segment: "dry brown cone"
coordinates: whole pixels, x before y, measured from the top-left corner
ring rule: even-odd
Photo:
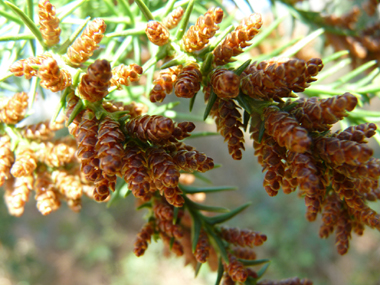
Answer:
[[[259,31],[262,25],[262,19],[260,14],[254,13],[247,17],[245,17],[235,29],[234,31],[228,34],[222,43],[217,46],[213,52],[214,56],[214,63],[217,65],[224,65],[230,62],[235,61],[230,57],[236,56],[242,53],[244,48],[252,45],[246,42],[252,40]]]
[[[53,122],[49,120],[50,121],[47,121],[25,127],[21,132],[24,137],[30,140],[43,141],[50,140],[55,136],[55,132],[58,130],[62,129],[64,126],[64,120],[65,120],[64,116],[60,116]]]
[[[100,161],[99,167],[103,172],[103,174],[110,175],[108,176],[119,174],[122,167],[122,161],[124,154],[123,144],[125,140],[125,136],[120,129],[120,125],[119,122],[114,120],[107,116],[100,122],[97,136],[98,140],[96,144],[95,149],[97,152],[97,157]]]
[[[130,103],[126,105],[122,102],[112,101],[113,100],[109,101],[103,101],[103,108],[108,112],[128,111],[131,118],[134,118],[142,115],[148,112],[148,106],[142,103],[137,103],[133,101]]]
[[[134,82],[138,81],[140,76],[143,72],[142,68],[139,65],[135,64],[131,64],[127,66],[123,64],[120,65],[112,69],[112,71],[111,86],[115,86],[120,90],[122,89],[121,85],[128,86],[133,82]]]
[[[40,171],[37,175],[35,182],[34,189],[36,192],[35,199],[37,202],[37,208],[41,213],[43,215],[47,215],[56,210],[60,207],[60,202],[57,191],[51,179],[51,174],[46,171]]]
[[[230,254],[228,256],[229,260],[229,264],[227,265],[223,260],[224,270],[229,276],[230,276],[233,281],[238,282],[245,282],[248,276],[248,274],[247,270],[242,263],[238,261],[236,257]]]
[[[17,61],[11,65],[9,69],[14,75],[19,77],[25,75],[25,79],[30,79],[34,76],[38,76],[38,70],[33,68],[32,65],[35,65],[40,66],[44,60],[45,60],[52,57],[50,55],[46,55],[42,54],[44,55],[39,55],[35,57],[31,57]]]
[[[275,142],[273,138],[269,137],[267,139],[263,140],[259,146],[255,141],[254,146],[256,156],[258,151],[256,149],[260,148],[261,150],[259,152],[262,156],[262,161],[263,171],[267,170],[264,180],[263,185],[265,189],[269,196],[276,196],[281,187],[285,171],[285,163],[282,161],[286,160],[286,148],[280,146]]]
[[[56,92],[61,91],[72,84],[72,80],[71,75],[68,71],[64,69],[60,69],[56,60],[52,58],[46,58],[42,63],[38,71],[38,76],[41,80],[40,84],[43,88],[51,90],[52,92]]]
[[[151,180],[148,168],[147,167],[147,160],[145,154],[143,150],[137,146],[127,146],[125,150],[125,154],[123,158],[123,165],[121,170],[121,174],[124,179],[127,184],[128,182],[128,188],[132,193],[135,197],[143,199],[150,197],[150,186]]]
[[[26,114],[26,110],[28,106],[28,98],[29,100],[27,93],[23,92],[19,93],[17,93],[12,96],[5,105],[1,108],[0,113],[0,119],[6,124],[15,124],[22,120]]]
[[[99,44],[103,37],[106,30],[106,25],[104,20],[98,18],[89,23],[89,24],[84,31],[81,36],[77,38],[73,44],[69,47],[67,51],[67,55],[70,61],[75,64],[80,64],[88,60],[95,50],[99,48],[98,44]]]
[[[37,166],[37,160],[35,152],[32,150],[27,146],[19,146],[19,147],[16,152],[16,159],[11,169],[11,174],[15,177],[30,176],[36,168]]]
[[[147,22],[147,28],[146,26],[145,32],[149,40],[149,41],[158,46],[162,46],[168,43],[170,39],[170,33],[168,29],[161,23],[157,21],[151,21]]]
[[[354,6],[351,11],[342,16],[330,15],[322,17],[325,23],[325,24],[333,26],[347,29],[354,30],[359,18],[360,14],[360,9],[356,6]]]
[[[203,230],[201,230],[196,247],[194,254],[195,258],[196,258],[197,262],[201,263],[205,263],[207,260],[210,254],[210,246],[211,248],[206,232]]]
[[[255,99],[268,100],[273,99],[281,102],[281,98],[288,97],[296,97],[290,92],[303,92],[306,88],[310,86],[310,83],[316,80],[315,77],[324,66],[320,58],[313,58],[306,62],[298,59],[277,58],[266,61],[263,61],[259,63],[256,62],[247,67],[247,69],[241,74],[241,89],[243,93]]]
[[[337,221],[336,228],[336,244],[337,250],[340,255],[344,255],[348,251],[349,245],[349,240],[351,237],[352,224],[348,213],[346,209],[342,209],[339,214]]]
[[[93,182],[101,176],[101,171],[99,168],[99,159],[96,158],[97,154],[97,151],[95,151],[95,146],[97,142],[98,122],[93,112],[89,110],[86,110],[83,115],[82,120],[79,125],[74,134],[78,145],[77,153],[76,154],[81,163],[81,170],[84,174],[85,178],[89,181]]]
[[[277,143],[282,147],[286,147],[290,151],[301,153],[307,151],[311,144],[311,140],[308,136],[308,132],[303,128],[299,125],[298,121],[286,112],[280,111],[276,106],[272,106],[265,109],[264,113],[265,121],[265,131],[268,135],[272,136]]]
[[[323,201],[325,194],[326,190],[324,185],[322,181],[322,175],[317,167],[316,162],[313,158],[309,153],[302,153],[289,152],[287,155],[287,168],[291,170],[291,177],[296,178],[301,192],[305,195],[305,203],[307,207],[307,217],[309,221],[314,221],[318,213],[321,209],[321,205]],[[287,180],[287,176],[283,179]]]
[[[322,221],[321,228],[320,226],[319,236],[322,238],[327,238],[333,231],[337,223],[339,216],[340,213],[342,209],[342,202],[339,197],[336,193],[330,193],[332,194],[328,195],[323,204]]]
[[[224,100],[217,98],[211,111],[210,115],[215,118],[217,129],[228,143],[228,147],[229,153],[233,159],[238,160],[242,159],[242,149],[245,150],[244,143],[244,135],[241,129],[242,125],[243,126],[240,112],[238,111],[238,107],[233,100]]]
[[[148,164],[151,171],[151,175],[152,181],[157,189],[161,192],[159,193],[164,196],[168,203],[176,207],[180,207],[184,204],[184,199],[181,195],[181,192],[178,187],[179,176],[179,172],[178,168],[173,161],[171,157],[165,150],[157,148],[149,148],[146,155],[148,158]],[[151,187],[151,191],[153,190]]]
[[[167,148],[175,164],[182,170],[188,172],[198,171],[201,172],[205,172],[212,169],[214,165],[213,159],[209,157],[204,153],[197,151],[194,147],[187,145],[183,143],[177,143],[169,146]]]
[[[239,94],[240,80],[239,76],[232,71],[225,68],[219,68],[213,71],[211,78],[211,84],[214,92],[219,98],[223,99],[227,99],[236,98]]]
[[[4,136],[0,137],[0,186],[4,184],[5,181],[11,177],[10,172],[10,170],[13,164],[14,160],[14,155],[12,151],[11,150],[11,142],[9,137],[7,136]]]
[[[353,141],[343,140],[333,137],[320,137],[315,142],[315,150],[322,160],[334,167],[339,166],[345,163],[351,165],[357,166],[366,163],[370,159],[373,154],[373,150],[369,146],[365,144],[361,144]]]
[[[136,256],[139,257],[143,255],[148,247],[148,243],[152,242],[151,241],[151,236],[153,235],[154,231],[153,227],[151,223],[148,223],[144,225],[144,226],[137,235],[136,242],[135,240],[134,246],[134,250],[133,250]]]
[[[95,188],[93,194],[93,198],[98,202],[106,202],[109,197],[110,197],[111,191],[113,192],[115,191],[116,181],[117,178],[116,175],[111,176],[105,175],[100,171],[100,175],[94,182]]]
[[[376,130],[377,128],[376,124],[372,123],[364,123],[366,124],[362,124],[355,126],[351,126],[341,132],[336,132],[336,137],[341,140],[345,140],[354,141],[360,143],[367,143],[366,138],[370,138],[376,134]]]
[[[108,89],[111,85],[110,80],[112,77],[111,67],[109,62],[106,60],[97,60],[88,67],[86,74],[82,76],[81,81],[78,87],[78,90],[82,98],[91,102],[95,102],[101,100],[109,94]]]
[[[204,47],[215,34],[219,28],[216,24],[222,23],[223,15],[223,9],[219,8],[211,8],[202,16],[197,19],[196,24],[190,27],[185,34],[182,40],[183,42],[183,47],[186,52],[191,52],[195,51],[200,50]]]
[[[135,118],[128,121],[125,127],[130,136],[138,139],[144,142],[149,141],[155,144],[166,144],[170,138],[171,138],[175,128],[174,122],[169,118],[163,116],[153,115],[154,116],[147,115],[143,115],[145,116]]]
[[[56,15],[55,7],[47,0],[40,0],[38,6],[39,10],[38,10],[40,29],[41,34],[47,46],[52,47],[60,41],[59,35],[60,37],[61,30],[59,27],[59,20]]]
[[[182,244],[176,239],[174,239],[174,241],[172,245],[171,250],[177,257],[181,256],[184,254],[184,250]],[[171,243],[171,238],[164,232],[160,232],[160,237],[163,241],[166,247],[169,247]]]
[[[5,201],[9,214],[18,217],[23,214],[24,210],[25,203],[29,200],[29,196],[30,192],[33,188],[34,179],[33,176],[26,176],[17,178],[7,181],[4,188],[5,191],[4,196]]]
[[[199,65],[196,63],[191,63],[183,68],[179,74],[177,79],[174,85],[174,91],[176,96],[182,98],[192,98],[197,94],[201,87],[202,75],[199,69]]]
[[[170,94],[172,92],[173,88],[178,76],[182,70],[182,66],[181,65],[179,66],[171,67],[160,71],[158,78],[153,81],[154,86],[150,93],[149,97],[151,102],[161,102],[165,99],[166,95]]]
[[[348,115],[347,111],[352,111],[358,102],[356,97],[349,93],[345,93],[342,95],[334,96],[327,99],[320,99],[316,97],[308,98],[309,99],[302,98],[295,101],[296,105],[290,112],[297,120],[301,125],[303,127],[309,131],[325,131],[331,128],[333,123],[334,124]]]
[[[362,4],[362,7],[365,12],[370,16],[373,16],[376,12],[377,8],[379,4],[379,1],[377,0],[368,0]]]
[[[52,172],[51,177],[54,184],[58,191],[66,198],[70,200],[79,200],[81,197],[83,192],[82,185],[78,176],[70,174],[70,173],[64,170],[57,170]]]
[[[285,279],[278,281],[264,280],[257,283],[257,285],[313,285],[313,283],[311,280],[304,278],[305,279],[301,279],[297,277],[294,277],[292,278]]]
[[[162,24],[167,28],[170,30],[175,28],[178,24],[182,18],[184,11],[182,7],[179,7],[173,11],[162,20]]]
[[[236,245],[234,246],[247,247],[259,246],[261,245],[267,240],[267,236],[258,232],[256,232],[248,230],[241,230],[237,228],[228,228],[222,227],[221,230],[221,237],[229,243]]]
[[[236,257],[240,259],[249,260],[255,260],[256,258],[256,253],[251,249],[237,247],[233,249],[232,254]]]
[[[75,142],[73,140],[67,141],[69,140],[60,140],[53,143],[47,142],[40,144],[40,148],[36,153],[39,161],[40,161],[51,167],[60,167],[71,162],[73,159],[75,154],[76,148]]]

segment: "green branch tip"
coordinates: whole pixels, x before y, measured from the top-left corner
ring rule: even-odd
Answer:
[[[188,5],[185,12],[182,20],[181,21],[180,26],[179,26],[176,34],[175,37],[177,41],[181,40],[187,28],[191,14],[192,11],[194,6],[194,0],[191,0]]]
[[[135,2],[146,19],[148,21],[155,20],[152,14],[148,8],[142,0],[135,0]]]

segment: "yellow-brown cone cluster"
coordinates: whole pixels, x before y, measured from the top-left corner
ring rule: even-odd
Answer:
[[[158,46],[166,45],[169,41],[170,33],[169,31],[164,25],[157,21],[149,21],[146,28],[145,33],[146,33],[149,40],[150,41],[154,44]]]
[[[170,30],[176,28],[182,18],[184,11],[182,8],[183,7],[179,7],[173,11],[167,16],[163,19],[162,24],[167,28]]]
[[[41,34],[47,46],[51,47],[55,45],[59,42],[60,38],[59,38],[61,31],[59,27],[59,20],[56,15],[55,7],[47,0],[40,0],[38,6],[39,10],[38,11],[40,27]]]
[[[28,106],[28,98],[29,100],[27,93],[23,92],[19,93],[17,93],[12,96],[3,106],[0,111],[0,117],[1,121],[7,124],[16,124],[23,119],[26,113],[26,110]]]

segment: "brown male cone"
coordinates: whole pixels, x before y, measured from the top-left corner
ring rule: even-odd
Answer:
[[[95,102],[101,100],[109,94],[108,89],[111,85],[110,81],[112,77],[111,67],[110,63],[106,60],[97,60],[88,67],[86,74],[82,76],[81,81],[78,87],[78,91],[82,98],[91,102]]]
[[[28,106],[28,96],[26,92],[20,92],[22,93],[17,93],[13,95],[1,109],[0,112],[0,119],[6,124],[16,124],[23,119],[26,113],[26,110]]]
[[[154,86],[149,95],[149,98],[151,102],[161,102],[165,99],[166,95],[171,93],[173,89],[175,83],[182,69],[182,68],[181,64],[180,66],[171,67],[160,71],[158,78],[153,81]]]
[[[60,207],[60,202],[58,197],[58,193],[52,180],[50,173],[45,170],[38,173],[35,182],[34,189],[36,193],[35,195],[35,199],[37,202],[37,208],[41,213],[43,215],[47,215],[56,210]]]
[[[137,235],[137,237],[134,246],[134,252],[137,257],[139,257],[143,255],[148,247],[148,243],[152,242],[151,241],[151,236],[153,235],[154,231],[153,227],[151,223],[148,223],[144,225],[144,226]]]
[[[27,176],[31,175],[33,172],[37,167],[37,160],[35,152],[27,146],[19,146],[17,150],[16,151],[16,158],[14,163],[11,169],[11,173],[14,177],[18,177]]]
[[[125,154],[123,158],[123,165],[121,170],[121,174],[124,179],[127,184],[128,182],[128,188],[132,193],[135,197],[140,198],[144,200],[150,198],[150,186],[151,180],[147,166],[148,162],[144,151],[140,147],[136,146],[127,146],[125,149]]]
[[[38,6],[39,10],[38,11],[40,28],[41,34],[47,46],[51,47],[60,42],[60,37],[61,30],[59,27],[59,20],[56,15],[55,7],[47,0],[40,0]]]
[[[206,232],[202,230],[199,235],[198,241],[196,247],[194,254],[195,258],[196,258],[197,262],[201,263],[205,263],[207,260],[210,254],[210,248],[211,246],[208,239]]]
[[[69,47],[67,51],[67,55],[71,62],[75,64],[79,64],[84,62],[88,60],[95,50],[99,48],[98,44],[99,44],[103,37],[106,30],[106,25],[104,20],[98,18],[90,22],[80,37],[77,38],[73,44]]]
[[[25,176],[13,179],[6,182],[4,189],[5,189],[4,198],[9,214],[18,217],[22,215],[24,211],[25,204],[29,199],[29,195],[31,190],[33,190],[33,186],[34,180],[33,176]]]
[[[52,92],[56,92],[61,91],[72,84],[71,74],[67,71],[63,69],[59,70],[58,64],[56,60],[52,58],[48,58],[43,61],[39,70],[38,71],[38,76],[41,80],[40,84],[43,88],[51,90]]]
[[[36,65],[40,66],[44,60],[45,60],[52,57],[49,55],[42,54],[35,57],[30,57],[26,59],[22,59],[17,61],[10,66],[9,69],[14,75],[19,77],[25,75],[25,79],[30,79],[34,76],[37,76],[38,72],[39,71],[35,69],[30,65]]]
[[[5,181],[11,177],[10,170],[13,164],[14,160],[14,155],[12,151],[11,150],[11,142],[9,137],[7,136],[3,136],[1,137],[0,138],[0,186],[4,184]]]
[[[243,53],[243,48],[251,45],[246,42],[252,40],[259,31],[262,25],[261,14],[255,13],[247,17],[245,17],[235,29],[234,31],[228,34],[222,43],[217,46],[213,52],[214,56],[214,63],[217,65],[224,65],[232,61],[230,57],[236,56]]]
[[[215,120],[216,125],[217,129],[225,139],[225,141],[228,141],[228,147],[229,153],[233,159],[238,160],[242,159],[242,153],[241,149],[245,150],[244,143],[244,136],[242,131],[240,128],[243,126],[240,112],[238,111],[238,107],[233,100],[223,100],[218,98],[215,102],[211,111],[210,114]]]
[[[245,282],[248,276],[248,274],[247,270],[244,266],[240,261],[238,261],[236,257],[230,254],[228,256],[229,260],[229,264],[227,266],[227,264],[223,262],[224,267],[224,271],[230,276],[233,281],[238,282]]]
[[[184,11],[182,7],[178,7],[178,8],[174,10],[162,20],[162,24],[167,28],[170,30],[175,28],[178,24],[182,18]]]
[[[286,97],[296,97],[290,92],[301,92],[311,85],[309,84],[317,79],[314,78],[323,67],[322,61],[318,58],[313,58],[306,62],[302,60],[296,59],[279,58],[252,64],[241,74],[241,89],[243,93],[255,99],[268,100],[275,99],[273,100],[281,102],[281,98]]]
[[[135,82],[139,80],[139,77],[143,72],[142,68],[139,65],[135,64],[131,64],[127,66],[123,64],[120,65],[112,69],[112,77],[110,82],[112,87],[113,86],[117,86],[117,88],[121,90],[121,85],[128,86],[132,83],[130,82]]]
[[[228,228],[222,227],[221,230],[221,238],[225,240],[229,243],[242,247],[248,247],[259,246],[263,244],[267,239],[267,236],[258,232],[253,231],[249,230],[241,230],[237,228]]]
[[[209,39],[213,37],[219,28],[216,24],[218,24],[222,21],[223,17],[223,10],[220,8],[210,8],[206,13],[198,18],[195,25],[191,26],[187,31],[182,39],[183,43],[183,47],[186,52],[191,52],[195,51],[200,50],[209,42]]]
[[[166,44],[169,42],[170,34],[169,30],[162,24],[160,22],[156,21],[149,21],[146,28],[145,32],[149,40],[149,41],[158,46],[161,46]]]
[[[236,98],[239,94],[240,83],[240,79],[238,75],[237,75],[232,71],[225,68],[219,68],[213,71],[211,78],[211,83],[214,92],[219,98],[223,99],[227,99]]]
[[[177,80],[174,85],[174,91],[176,96],[182,98],[191,98],[195,96],[200,89],[202,79],[202,75],[199,69],[199,65],[196,63],[191,63],[183,68],[179,74]]]

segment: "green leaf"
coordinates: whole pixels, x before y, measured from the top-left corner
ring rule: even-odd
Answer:
[[[245,49],[245,51],[248,51],[259,45],[263,40],[271,34],[273,30],[275,30],[282,21],[287,17],[287,15],[279,18],[278,18],[267,27],[264,29],[257,35],[255,37],[252,41],[250,46]]]
[[[349,51],[347,50],[342,50],[344,51],[340,51],[333,54],[329,56],[322,59],[323,63],[326,64],[337,59],[341,57],[349,54]]]
[[[152,208],[152,202],[147,202],[142,204],[135,209],[139,210],[145,208]]]
[[[174,226],[177,222],[179,211],[179,207],[174,207],[173,214],[173,220],[172,222]]]
[[[251,105],[249,101],[248,97],[241,92],[240,92],[236,99],[241,107],[243,107],[244,110],[250,114],[252,114],[252,110]]]
[[[238,258],[238,261],[242,263],[245,266],[253,266],[260,265],[270,262],[270,260],[268,259],[251,260],[247,260]]]
[[[293,45],[301,39],[304,37],[298,37],[288,42],[282,46],[268,53],[262,55],[254,59],[255,61],[259,62],[270,59],[277,56],[282,52],[289,47]]]
[[[82,100],[79,100],[73,110],[72,113],[71,112],[69,119],[68,117],[67,125],[70,125],[78,114],[83,110],[84,110],[84,105]]]
[[[321,81],[329,77],[334,74],[338,71],[342,70],[342,68],[350,64],[353,61],[349,58],[346,58],[336,63],[331,67],[330,68],[319,73],[316,77],[319,80],[317,81]]]
[[[5,77],[0,78],[0,82],[4,81],[9,78],[13,76],[14,74],[11,72],[6,72],[8,73],[3,76]]]
[[[242,64],[242,65],[235,69],[234,72],[236,75],[240,76],[243,72],[249,65],[251,63],[251,59],[250,59],[246,61]]]
[[[203,263],[199,263],[199,261],[196,266],[195,272],[195,276],[196,278],[200,270],[202,265],[203,265]]]
[[[91,18],[89,17],[87,17],[83,23],[83,24],[78,27],[74,32],[59,48],[57,52],[57,53],[62,54],[66,53],[68,47],[71,46],[77,37],[85,27]]]
[[[202,75],[207,76],[210,72],[212,69],[212,65],[214,58],[214,57],[213,53],[208,53],[206,57],[201,66],[200,70],[202,74]]]
[[[20,25],[24,25],[23,21],[21,20],[17,17],[0,9],[0,15],[11,21],[12,21]]]
[[[139,27],[122,31],[110,33],[105,34],[105,38],[122,37],[145,34],[145,32],[146,24],[141,24]]]
[[[243,128],[246,133],[248,126],[250,119],[250,114],[245,110],[244,109],[243,118]]]
[[[257,280],[258,280],[263,276],[270,265],[270,261],[264,265],[257,273],[257,278],[254,279]]]
[[[142,0],[135,0],[135,2],[138,6],[142,13],[146,19],[148,21],[155,20],[150,10],[149,9]]]
[[[131,22],[132,25],[136,24],[135,23],[135,17],[130,8],[129,2],[125,0],[118,0],[118,3],[120,3],[120,5],[123,9],[125,13],[129,18]]]
[[[174,107],[180,104],[181,103],[177,101],[175,102],[171,102],[167,104],[157,107],[152,113],[152,115],[161,115],[161,114],[165,113],[165,111],[173,109]]]
[[[195,102],[195,100],[199,92],[198,92],[190,99],[189,106],[189,112],[192,112],[193,107]]]
[[[207,223],[211,225],[219,224],[224,222],[234,217],[241,212],[251,205],[251,202],[249,202],[233,210],[232,210],[228,213],[212,217],[206,217],[204,218]]]
[[[228,265],[229,263],[229,261],[227,252],[225,246],[223,242],[219,236],[215,234],[214,230],[211,226],[206,224],[205,227],[205,229],[208,234],[212,239],[214,241],[218,248],[221,256]]]
[[[201,204],[194,202],[189,199],[185,199],[186,201],[187,206],[190,208],[203,211],[212,212],[226,213],[230,212],[229,209],[223,207],[213,206],[209,206]]]
[[[205,187],[196,187],[181,185],[180,188],[182,190],[186,193],[188,194],[203,193],[209,193],[225,191],[233,191],[237,190],[237,187],[229,186],[223,186]]]
[[[29,95],[32,99],[31,98],[31,103],[29,107],[29,110],[31,110],[35,101],[35,98],[37,91],[38,84],[40,80],[38,77],[33,77],[31,83],[30,89],[30,93]]]
[[[245,282],[244,281],[244,285],[255,285],[257,284],[256,280],[251,276],[248,276]]]
[[[262,121],[260,126],[259,133],[259,137],[258,142],[261,143],[265,132],[265,121]]]
[[[175,37],[177,41],[181,40],[187,28],[189,21],[194,5],[194,0],[191,0],[188,5],[185,12],[182,20],[181,21],[177,31]]]
[[[170,247],[169,245],[170,249],[171,251],[173,246],[174,245],[175,239],[174,237],[173,237],[171,237],[170,242]]]
[[[203,132],[198,132],[192,133],[190,137],[189,137],[185,139],[190,139],[202,137],[211,136],[216,136],[220,134],[216,132],[211,132],[205,131]]]
[[[312,41],[317,38],[324,33],[324,30],[325,29],[321,28],[317,30],[305,37],[294,45],[294,46],[283,53],[280,55],[283,57],[289,57],[293,56],[299,51]]]
[[[332,88],[336,88],[346,83],[357,76],[364,72],[364,71],[377,64],[377,62],[378,61],[374,60],[366,63],[357,68],[343,76],[332,84],[331,83]]]
[[[77,1],[71,2],[71,3],[60,9],[59,10],[58,17],[60,21],[60,22],[68,16],[72,14],[77,8],[81,6],[84,2],[88,1],[90,0],[79,0]]]
[[[163,64],[160,68],[161,70],[164,69],[169,68],[174,66],[183,65],[186,61],[187,59],[185,55],[184,54],[180,54],[180,55],[169,61]]]
[[[21,19],[34,35],[44,49],[48,48],[47,47],[44,42],[41,34],[38,28],[34,22],[21,10],[18,7],[11,3],[7,1],[4,1],[5,4],[17,15],[21,18]]]
[[[193,175],[198,179],[208,184],[212,184],[212,181],[206,177],[202,174],[198,172],[193,172]]]
[[[202,225],[202,223],[197,213],[193,211],[193,210],[189,208],[189,211],[192,217],[193,221],[191,233],[192,237],[192,252],[194,253],[196,249],[197,244],[199,239],[200,234]]]
[[[224,266],[223,266],[221,258],[219,258],[218,268],[217,273],[217,278],[215,284],[216,285],[220,285],[220,283],[222,279],[224,271]]]
[[[9,35],[0,37],[0,42],[18,41],[25,40],[31,40],[35,38],[35,36],[31,34],[20,34],[16,35]]]
[[[369,84],[369,83],[377,77],[380,73],[380,69],[379,67],[370,72],[370,74],[369,74],[362,79],[354,83],[355,84],[350,85],[349,89],[353,89],[354,90]]]
[[[173,11],[174,4],[178,1],[176,0],[169,0],[165,6],[165,9],[163,13],[162,14],[161,19],[165,18],[169,13]]]
[[[211,111],[214,104],[217,99],[217,95],[214,92],[212,86],[211,88],[210,97],[209,97],[203,118],[203,120],[206,120],[208,116]]]

